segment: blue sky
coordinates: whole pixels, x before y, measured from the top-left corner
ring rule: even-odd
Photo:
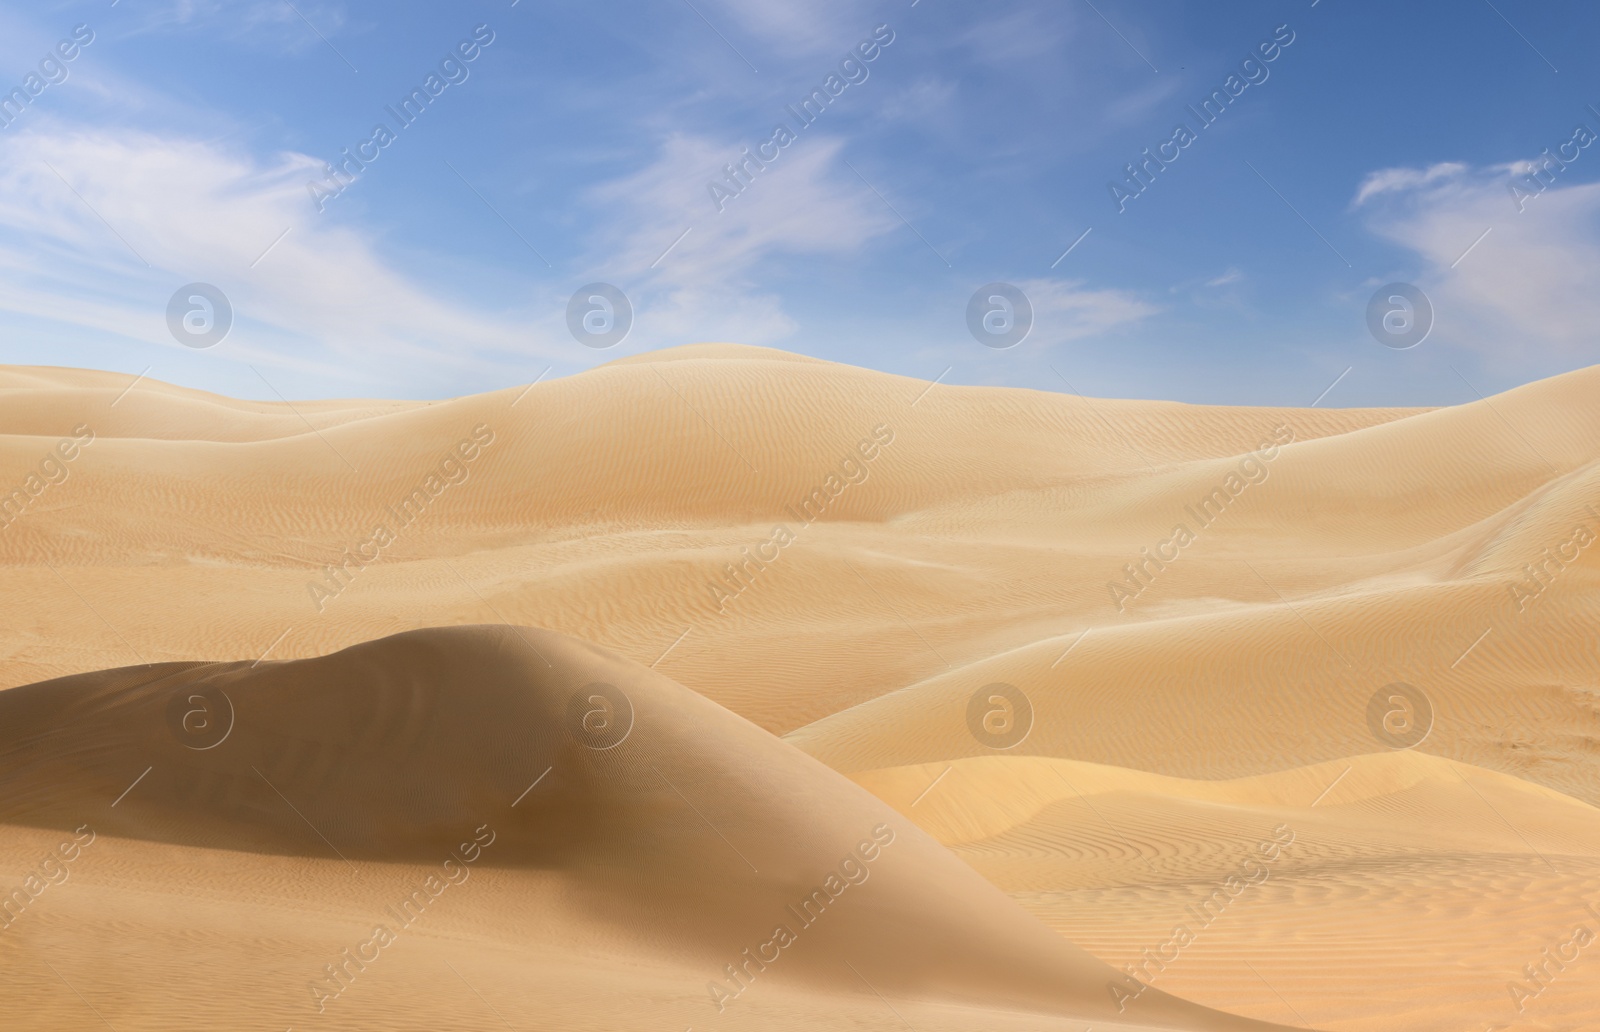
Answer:
[[[98,0],[0,9],[0,91],[35,88],[0,133],[0,362],[106,368],[245,397],[444,397],[565,375],[626,354],[709,339],[761,344],[929,379],[1209,403],[1284,404],[1328,406],[1452,403],[1595,362],[1600,305],[1600,152],[1577,127],[1600,135],[1600,8],[1580,2],[1290,3],[716,0],[335,3],[325,0]],[[1368,299],[1391,281],[1419,286],[1436,313],[1427,339],[1406,351],[1382,346],[1367,329]],[[635,309],[628,336],[607,350],[578,344],[566,326],[568,298],[592,281],[616,284]],[[967,303],[980,284],[1014,283],[1035,310],[1029,336],[1005,350],[982,346],[967,329]],[[217,285],[235,313],[228,336],[210,349],[182,346],[167,326],[168,299],[191,281]],[[381,122],[393,138],[333,197],[324,166],[371,139]],[[1192,135],[1133,197],[1123,168],[1171,139],[1180,124]],[[719,200],[709,188],[724,166],[762,148],[776,157]],[[809,126],[787,112],[834,74],[837,93]],[[437,94],[408,126],[389,110],[433,76]],[[1229,103],[1208,126],[1187,109],[1218,89]],[[1530,179],[1528,163],[1565,145],[1570,156]],[[51,54],[85,24],[93,42]],[[878,32],[871,62],[843,61]],[[769,145],[780,122],[795,134],[785,146]]]

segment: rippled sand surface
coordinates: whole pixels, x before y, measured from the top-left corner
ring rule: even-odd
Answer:
[[[0,369],[0,607],[0,889],[0,981],[15,1028],[896,1029],[1580,1029],[1600,1027],[1600,671],[1595,540],[1600,537],[1600,368],[1579,371],[1472,404],[1437,410],[1250,409],[1095,399],[1020,389],[948,387],[757,348],[704,344],[625,359],[567,379],[442,402],[244,402],[109,373],[30,367]]]

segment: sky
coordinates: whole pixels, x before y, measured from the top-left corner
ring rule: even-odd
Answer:
[[[267,0],[135,0],[5,3],[0,13],[0,253],[0,363],[101,368],[246,398],[449,397],[565,376],[626,355],[705,340],[758,344],[943,383],[1000,385],[1197,403],[1344,407],[1455,404],[1597,362],[1600,288],[1600,6],[1584,2],[1021,0],[501,0],[442,4]]]

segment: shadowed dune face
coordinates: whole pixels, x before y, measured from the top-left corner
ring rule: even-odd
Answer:
[[[835,987],[849,982],[849,959],[871,966],[874,983],[900,992],[1027,1009],[1068,1009],[1109,1020],[1118,1014],[1105,988],[1118,974],[1046,928],[881,801],[792,747],[660,675],[586,643],[532,628],[463,627],[410,632],[318,658],[274,663],[182,664],[80,675],[0,693],[7,821],[69,830],[89,822],[107,837],[365,863],[424,863],[442,857],[541,873],[586,925],[601,924],[642,953],[698,958],[712,974],[729,961],[750,977],[781,961],[785,975]],[[1140,1002],[1139,1016],[1185,1028],[1269,1028],[1156,994]]]
[[[570,664],[557,674],[509,632],[484,629],[403,636],[303,662],[160,664],[64,678],[0,694],[0,718],[17,731],[4,752],[10,820],[68,827],[79,813],[98,811],[148,767],[138,786],[101,822],[111,833],[214,847],[326,856],[332,847],[309,830],[294,808],[345,846],[339,851],[355,859],[427,859],[453,847],[467,815],[506,804],[544,768],[564,759],[566,790],[581,815],[586,782],[577,779],[556,699],[581,687]],[[549,813],[550,836],[523,844],[517,860],[536,866],[562,863],[562,853],[584,842],[586,822],[563,822],[559,813]],[[542,796],[524,803],[538,809]]]

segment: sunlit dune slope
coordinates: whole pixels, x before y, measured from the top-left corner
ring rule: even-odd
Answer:
[[[119,669],[0,692],[0,754],[7,822],[68,834],[86,828],[97,839],[77,861],[86,874],[99,856],[149,855],[130,840],[187,847],[177,855],[253,852],[281,871],[295,858],[341,863],[329,876],[342,881],[376,865],[442,863],[447,871],[503,869],[525,923],[469,937],[471,948],[607,948],[612,970],[698,967],[707,986],[684,1022],[707,1020],[773,984],[844,996],[861,978],[892,997],[1100,1020],[1117,1017],[1102,989],[1117,974],[1029,916],[925,833],[874,797],[773,736],[650,670],[582,642],[540,630],[494,626],[423,630],[300,661]],[[1154,993],[1141,1003],[1138,1020],[1164,1029],[1269,1029]],[[170,965],[181,930],[142,923],[113,903],[130,944]],[[167,990],[159,978],[107,1007],[136,1025],[161,1014]],[[5,939],[45,950],[52,928],[21,913]],[[171,874],[143,882],[139,896],[186,895],[191,887]],[[231,996],[238,1013],[279,1005],[283,992]],[[209,860],[196,858],[195,879],[224,878]],[[748,987],[723,972],[727,963],[740,968]],[[372,920],[393,924],[397,915],[376,911]]]
[[[664,662],[669,673],[782,734],[888,691],[1049,638],[1228,607],[1264,611],[1314,598],[1335,628],[1315,627],[1370,681],[1398,674],[1416,657],[1445,669],[1490,624],[1505,623],[1473,656],[1474,675],[1533,690],[1571,658],[1530,656],[1506,613],[1512,577],[1571,534],[1518,515],[1594,461],[1593,369],[1451,410],[1249,410],[1078,398],[1064,393],[951,387],[725,344],[640,356],[568,379],[437,403],[241,403],[142,381],[112,406],[132,378],[64,370],[13,370],[1,451],[9,483],[22,484],[57,437],[87,425],[96,439],[0,538],[20,590],[49,604],[16,614],[2,657],[11,684],[142,660],[314,655],[411,627],[501,619],[553,627],[651,662],[688,631]],[[1294,437],[1207,527],[1187,514],[1279,426]],[[1452,594],[1414,633],[1364,619],[1385,600],[1419,586]],[[1110,591],[1182,521],[1198,536],[1131,602]],[[1550,589],[1570,600],[1545,612],[1588,605],[1592,552]],[[1586,511],[1577,495],[1548,511],[1557,524]],[[1332,654],[1305,626],[1294,648]],[[41,378],[54,384],[48,404],[28,400]],[[413,520],[404,504],[420,487],[428,502]],[[464,440],[474,459],[452,459]],[[780,524],[793,543],[773,543]]]
[[[1080,945],[1119,976],[1281,825],[1295,831],[1293,847],[1115,1018],[1157,1023],[1158,989],[1257,1018],[1332,1030],[1576,1029],[1599,1021],[1588,968],[1570,963],[1531,998],[1527,972],[1587,922],[1600,938],[1593,821],[1600,783],[1600,366],[1440,409],[1243,408],[1080,397],[1063,381],[1044,390],[954,386],[737,345],[699,345],[627,358],[569,377],[441,402],[234,400],[127,375],[47,368],[0,369],[0,679],[7,761],[8,877],[80,820],[69,803],[102,807],[106,881],[86,867],[32,927],[62,959],[129,930],[167,949],[228,951],[226,928],[259,921],[267,1001],[309,953],[330,952],[436,849],[468,811],[506,814],[477,895],[371,980],[447,978],[468,1005],[481,1001],[439,962],[453,941],[508,999],[547,1009],[559,1028],[622,1027],[643,1015],[701,1029],[709,981],[748,944],[742,923],[829,863],[835,841],[889,821],[902,878],[875,872],[859,899],[881,892],[883,910],[837,915],[839,947],[792,954],[715,1020],[731,1028],[902,1027],[887,1000],[919,1029],[1030,1027],[1116,1000],[1108,982],[1040,980],[1042,969],[1087,972]],[[505,636],[472,686],[424,655],[460,625],[549,627],[586,664],[639,664],[640,741],[664,777],[548,733],[560,691],[526,672],[521,640]],[[239,684],[239,740],[212,753],[180,749],[155,725],[157,682]],[[982,722],[997,685],[1025,700],[1025,734],[1001,750]],[[989,957],[933,994],[911,943]],[[387,656],[382,677],[333,676],[330,691],[305,688],[282,659],[357,671],[364,656]],[[393,1021],[399,1002],[350,990],[333,1024]],[[45,1010],[77,1005],[36,965],[16,984]],[[657,1010],[604,1010],[619,963]],[[245,871],[236,890],[220,874],[183,891],[160,879],[188,866]],[[859,932],[890,982],[834,962]],[[398,994],[436,1026],[451,1024],[439,994]],[[156,1028],[163,1004],[146,994],[123,1020]],[[87,714],[69,749],[48,744]],[[953,905],[929,918],[929,892]]]
[[[1587,956],[1571,944],[1576,927],[1600,932],[1600,812],[1591,805],[1515,778],[1410,752],[1366,755],[1262,776],[1225,781],[1194,781],[1043,757],[991,756],[861,773],[857,780],[913,819],[1030,911],[1115,965],[1180,995],[1262,1017],[1343,1029],[1584,1028],[1600,1013],[1600,985],[1584,965],[1558,964],[1561,954]],[[1524,970],[1535,964],[1545,989]]]

